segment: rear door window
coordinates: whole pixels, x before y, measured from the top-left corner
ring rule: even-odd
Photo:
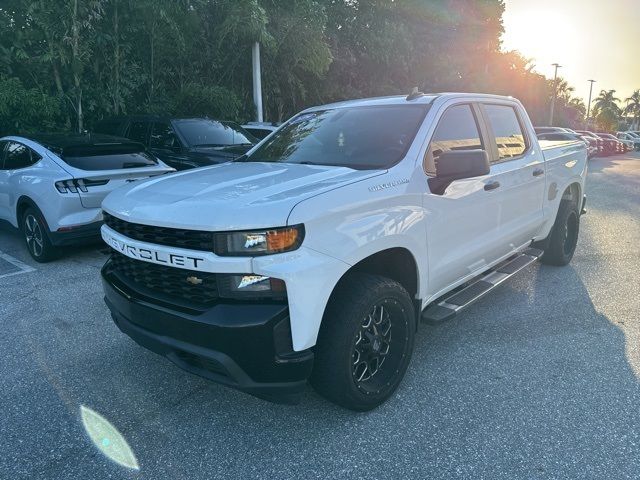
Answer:
[[[126,137],[134,141],[142,143],[144,145],[148,145],[148,136],[149,122],[145,121],[132,121],[129,127],[127,132]]]
[[[4,156],[4,163],[3,170],[12,170],[25,168],[30,166],[37,162],[41,157],[35,152],[34,152],[28,147],[18,142],[13,142],[9,141]]]
[[[526,138],[515,110],[513,107],[506,105],[484,104],[483,107],[488,122],[493,132],[499,155],[498,160],[505,160],[523,155],[527,148]]]
[[[435,176],[436,172],[435,164],[440,155],[445,152],[455,150],[479,150],[484,148],[482,142],[478,126],[473,112],[469,104],[451,106],[446,110],[440,119],[426,153],[424,161],[424,170],[428,175]]]

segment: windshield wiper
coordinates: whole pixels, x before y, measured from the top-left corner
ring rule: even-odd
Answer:
[[[192,148],[195,147],[225,147],[230,145],[222,144],[195,144],[197,145],[193,145]]]

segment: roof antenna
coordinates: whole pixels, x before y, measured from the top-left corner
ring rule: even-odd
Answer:
[[[414,87],[411,92],[406,98],[407,101],[409,101],[425,96],[425,94],[424,93],[419,91],[418,88],[419,87]]]

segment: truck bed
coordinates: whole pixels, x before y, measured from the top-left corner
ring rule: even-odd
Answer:
[[[545,159],[548,162],[560,158],[567,158],[573,156],[577,159],[579,159],[582,151],[586,150],[586,146],[582,141],[546,140],[540,140],[539,143]]]

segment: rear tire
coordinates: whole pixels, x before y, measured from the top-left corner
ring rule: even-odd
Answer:
[[[573,202],[568,200],[562,200],[559,209],[554,225],[548,238],[545,242],[545,250],[540,262],[544,264],[558,266],[565,266],[570,262],[574,254],[578,239],[580,216],[577,205]]]
[[[340,281],[326,309],[315,350],[315,359],[311,382],[320,395],[345,408],[357,411],[367,411],[375,408],[387,400],[396,390],[404,376],[413,351],[416,326],[415,312],[410,296],[400,284],[390,279],[376,275],[356,273],[350,274]]]
[[[47,228],[41,214],[33,208],[29,207],[25,211],[22,217],[21,229],[25,238],[26,247],[32,258],[38,262],[43,263],[50,261],[56,258],[59,252],[50,242],[47,232]]]

